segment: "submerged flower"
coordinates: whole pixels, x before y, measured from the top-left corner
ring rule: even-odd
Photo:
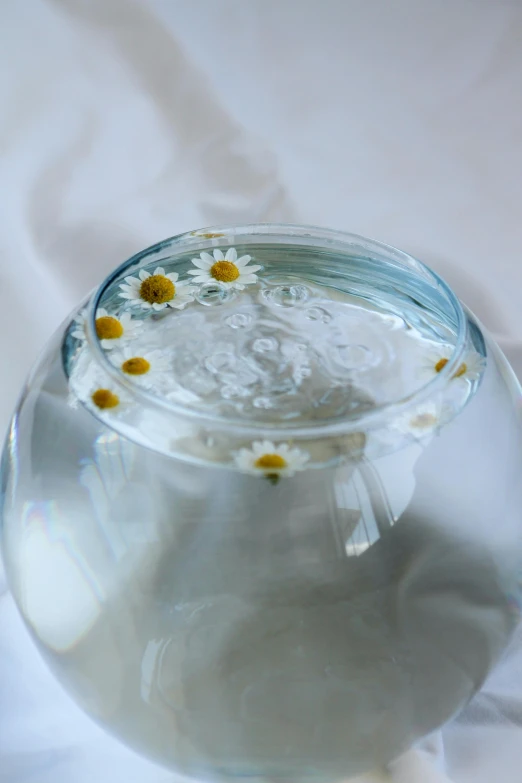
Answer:
[[[98,388],[91,393],[91,399],[94,405],[101,410],[113,409],[119,406],[120,402],[120,396],[108,388]]]
[[[154,380],[170,369],[170,361],[163,351],[158,350],[139,352],[129,347],[120,353],[113,353],[111,357],[112,363],[117,367],[126,375],[131,377],[136,381],[146,386],[150,386],[154,384]]]
[[[168,306],[177,309],[181,309],[194,299],[192,295],[193,287],[186,282],[178,282],[179,273],[166,273],[162,267],[157,267],[152,275],[144,269],[140,270],[137,277],[130,276],[125,278],[125,283],[120,285],[121,291],[119,295],[123,298],[130,300],[131,305],[138,305],[145,309],[152,309],[156,311],[160,311]]]
[[[120,389],[108,378],[99,378],[87,388],[80,390],[79,399],[96,412],[102,414],[119,415],[130,407],[130,398],[124,391]]]
[[[275,484],[280,477],[293,475],[304,468],[309,459],[309,454],[297,448],[291,448],[289,444],[285,443],[277,445],[270,441],[255,441],[250,449],[242,448],[234,456],[237,467],[243,472],[258,475],[263,475]]]
[[[395,426],[401,434],[411,435],[418,438],[423,438],[434,433],[436,429],[440,424],[440,412],[436,404],[428,402],[415,408],[399,417],[395,423]]]
[[[132,319],[131,314],[125,313],[120,316],[110,314],[103,308],[99,308],[96,312],[95,327],[97,336],[100,341],[101,346],[105,349],[110,349],[117,345],[121,344],[127,340],[135,337],[143,327],[142,321]],[[76,325],[72,335],[78,339],[85,340],[85,328],[86,312],[79,314],[75,320]]]
[[[420,374],[425,380],[429,380],[443,370],[450,360],[454,351],[453,346],[442,344],[439,346],[435,347],[426,354],[424,358],[423,364],[420,370]],[[474,350],[470,350],[464,357],[464,359],[453,374],[452,379],[478,380],[485,367],[485,361],[483,357]]]
[[[192,263],[196,266],[197,270],[189,270],[188,274],[194,276],[194,283],[206,283],[217,281],[227,288],[234,288],[242,291],[246,286],[257,282],[256,272],[262,267],[258,265],[248,266],[252,256],[247,255],[237,258],[237,251],[233,248],[229,248],[225,255],[218,249],[214,250],[212,255],[206,252],[200,252],[200,258],[192,258]]]

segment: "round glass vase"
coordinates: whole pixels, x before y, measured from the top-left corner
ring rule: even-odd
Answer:
[[[453,716],[478,689],[505,646],[519,617],[522,513],[520,389],[504,357],[475,318],[433,272],[405,253],[360,237],[316,228],[280,225],[208,228],[163,241],[128,260],[58,330],[29,378],[12,421],[2,467],[2,545],[10,587],[32,637],[54,673],[83,710],[131,747],[173,770],[199,778],[265,777],[345,780],[385,764]]]

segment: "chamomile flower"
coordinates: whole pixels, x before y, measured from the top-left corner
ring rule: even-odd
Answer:
[[[111,356],[111,362],[122,372],[133,380],[141,385],[148,387],[153,386],[171,366],[170,360],[162,350],[140,351],[127,346],[122,352],[114,352]]]
[[[242,472],[264,476],[276,484],[280,477],[293,475],[298,471],[303,470],[309,459],[309,454],[297,448],[292,448],[286,443],[276,445],[269,440],[253,442],[250,449],[242,448],[234,456],[236,465]]]
[[[434,347],[425,354],[419,373],[423,380],[428,381],[443,370],[448,363],[454,351],[453,346],[441,344],[442,345]],[[452,380],[461,379],[474,381],[478,379],[484,370],[485,364],[484,358],[474,350],[469,350],[465,355],[462,362],[452,376]]]
[[[97,377],[94,381],[89,384],[84,384],[82,388],[78,389],[78,396],[79,400],[96,413],[100,415],[118,416],[127,411],[132,405],[130,397],[125,391],[119,388],[107,377]]]
[[[193,301],[193,287],[187,282],[180,282],[178,273],[166,273],[163,267],[157,267],[152,274],[145,270],[140,270],[137,277],[130,276],[125,278],[125,283],[120,285],[120,297],[129,300],[132,305],[138,305],[145,309],[151,309],[155,311],[164,310],[167,306],[177,309],[183,309],[188,303]]]
[[[437,406],[433,403],[426,403],[415,408],[409,411],[396,420],[395,427],[401,434],[408,435],[421,439],[433,434],[440,424],[440,412]]]
[[[69,395],[68,402],[71,407],[76,408],[80,402],[97,414],[119,415],[127,410],[132,404],[131,396],[127,394],[125,390],[120,388],[101,368],[97,362],[93,360],[90,352],[85,344],[80,350],[71,369],[69,380]]]
[[[126,341],[135,337],[139,334],[143,327],[142,322],[132,318],[128,312],[118,316],[109,313],[103,308],[99,308],[96,312],[95,327],[97,336],[102,347],[107,350],[111,349],[117,345],[121,345]],[[85,340],[85,330],[86,310],[75,318],[75,328],[71,335],[80,340]]]
[[[246,255],[238,258],[236,248],[229,248],[224,256],[222,251],[218,249],[214,250],[212,255],[206,252],[200,252],[200,258],[193,258],[192,263],[198,268],[187,272],[194,277],[193,282],[198,283],[220,282],[224,288],[234,288],[242,291],[246,286],[257,282],[256,272],[262,267],[258,265],[248,266],[252,256]]]
[[[92,402],[99,410],[110,410],[119,406],[121,401],[120,396],[110,388],[101,388],[101,387],[94,390],[90,396]]]

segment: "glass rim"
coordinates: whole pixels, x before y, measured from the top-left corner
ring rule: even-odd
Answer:
[[[467,318],[460,300],[443,278],[414,256],[391,245],[353,233],[322,227],[289,223],[252,223],[231,226],[214,225],[175,235],[153,244],[138,252],[122,263],[107,276],[91,297],[86,318],[86,337],[95,359],[117,385],[146,408],[159,410],[168,416],[182,417],[202,426],[260,438],[281,439],[330,437],[373,429],[385,420],[401,416],[434,397],[454,376],[461,364],[468,337]],[[363,249],[385,262],[411,271],[428,280],[442,291],[453,310],[457,329],[457,338],[451,355],[444,367],[430,380],[405,397],[378,405],[354,418],[337,417],[297,426],[289,422],[253,422],[237,417],[212,414],[190,406],[166,400],[135,384],[111,363],[97,336],[95,327],[96,313],[106,290],[132,268],[136,270],[153,261],[155,255],[171,248],[175,251],[179,245],[195,253],[215,249],[217,239],[233,244],[238,236],[247,241],[251,237],[254,242],[271,239],[282,244],[303,241],[311,246],[342,249],[346,251],[349,247]]]

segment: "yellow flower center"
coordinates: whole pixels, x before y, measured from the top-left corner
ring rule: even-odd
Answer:
[[[109,409],[117,407],[119,405],[120,401],[118,396],[109,390],[100,388],[95,391],[91,396],[93,402],[99,409]]]
[[[172,281],[164,275],[153,275],[142,281],[140,288],[140,298],[151,304],[161,304],[170,301],[174,298],[176,289]]]
[[[104,316],[96,319],[95,325],[97,337],[101,340],[104,339],[119,339],[123,334],[123,328],[119,320],[110,316]]]
[[[411,425],[416,428],[420,429],[429,428],[435,426],[437,422],[437,418],[433,414],[429,413],[424,413],[418,415],[411,420]]]
[[[258,458],[254,464],[255,467],[259,469],[268,471],[276,469],[283,469],[287,467],[287,463],[283,457],[278,454],[264,454]]]
[[[462,363],[452,377],[457,378],[461,377],[467,372],[468,368],[466,363]],[[447,364],[449,359],[443,358],[436,363],[435,370],[438,374]]]
[[[210,269],[211,276],[215,279],[222,282],[234,282],[239,276],[239,270],[234,263],[227,261],[219,261],[214,263]]]
[[[456,372],[453,377],[456,378],[462,377],[467,371],[467,367],[466,363],[462,363]]]
[[[129,359],[122,363],[121,367],[122,371],[128,374],[135,375],[143,375],[147,373],[150,369],[150,364],[145,358],[141,357],[134,357]]]
[[[441,372],[448,362],[448,358],[441,358],[435,365],[435,370],[437,373]]]

